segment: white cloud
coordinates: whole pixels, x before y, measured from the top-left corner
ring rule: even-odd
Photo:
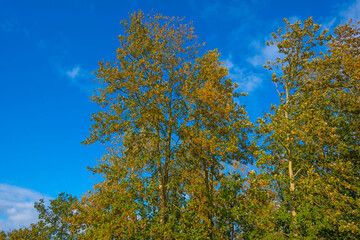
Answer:
[[[20,227],[27,226],[31,223],[37,222],[37,217],[38,215],[36,210],[34,207],[34,202],[42,198],[48,199],[50,198],[46,196],[33,190],[10,185],[6,184],[0,184],[0,230],[8,231],[10,229],[15,229]]]
[[[225,65],[229,70],[233,68],[234,66],[234,65],[231,59],[232,59],[232,58],[231,54],[227,59],[224,60]]]
[[[334,28],[339,25],[343,25],[343,24],[348,22],[351,18],[353,20],[353,24],[360,20],[360,0],[355,0],[355,1],[348,3],[350,2],[335,5],[334,12],[335,10],[335,14],[323,18],[323,23],[322,25],[323,29],[330,29]]]
[[[262,67],[268,61],[275,61],[277,57],[280,57],[280,54],[278,53],[278,49],[276,45],[272,45],[268,46],[264,44],[261,45],[258,41],[253,41],[250,45],[256,50],[257,54],[247,59],[250,64],[255,67]]]
[[[352,4],[346,8],[342,10],[341,10],[339,14],[342,19],[342,22],[346,22],[351,19],[353,19],[355,22],[360,20],[360,0],[357,0],[352,3],[354,4]]]
[[[330,15],[326,17],[322,18],[322,29],[330,29],[335,27],[339,24],[343,24],[351,19],[355,22],[360,20],[360,0],[356,0],[349,4],[337,4],[336,7],[335,14]],[[265,41],[261,43],[256,40],[249,44],[256,52],[253,56],[251,56],[246,60],[254,67],[262,67],[267,61],[271,61],[271,62],[275,61],[277,57],[281,57],[281,54],[278,53],[278,49],[276,45],[265,46]],[[300,20],[298,16],[292,16],[287,18],[290,23],[292,24]],[[268,40],[270,36],[266,36],[265,40]]]
[[[337,20],[337,17],[331,17],[333,18],[329,18],[325,19],[323,24],[321,24],[321,28],[322,26],[321,30],[329,29],[333,28],[333,27]]]
[[[257,75],[249,71],[239,67],[235,65],[232,59],[231,55],[226,59],[224,60],[225,66],[228,68],[229,72],[228,76],[235,82],[239,85],[239,90],[247,93],[252,92],[261,85],[262,81],[262,79]]]
[[[67,71],[65,73],[69,78],[74,79],[78,77],[80,72],[80,68],[79,66],[75,66],[74,68],[71,69],[73,70]]]
[[[58,64],[57,69],[58,73],[61,78],[65,77],[69,79],[70,79],[69,85],[73,87],[76,87],[80,89],[89,94],[93,94],[93,89],[97,86],[93,83],[92,79],[93,77],[91,71],[88,70],[83,68],[79,65],[75,65],[75,66],[69,69],[70,68],[65,68]]]

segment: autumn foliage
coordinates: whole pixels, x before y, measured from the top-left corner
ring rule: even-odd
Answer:
[[[140,10],[121,23],[125,31],[120,35],[116,60],[101,63],[95,75],[100,87],[91,98],[102,109],[92,115],[92,126],[89,137],[83,143],[88,145],[99,141],[106,145],[108,151],[92,170],[104,179],[78,200],[70,196],[61,195],[47,210],[42,202],[36,204],[43,220],[27,228],[1,234],[0,239],[97,239],[360,239],[360,28],[351,22],[339,26],[330,34],[329,30],[324,30],[310,18],[302,22],[298,21],[292,24],[285,19],[285,27],[273,34],[268,44],[278,47],[279,58],[264,67],[273,72],[272,80],[276,87],[280,103],[254,123],[250,123],[240,97],[246,97],[231,78],[217,50],[205,51],[203,44],[199,44],[192,25],[179,18],[145,15]],[[62,220],[55,225],[53,219]]]

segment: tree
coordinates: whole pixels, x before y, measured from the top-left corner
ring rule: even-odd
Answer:
[[[60,193],[56,199],[50,200],[50,204],[47,208],[43,199],[40,199],[38,203],[37,201],[34,206],[37,210],[39,214],[39,218],[42,226],[42,231],[45,231],[47,235],[54,239],[76,239],[70,232],[70,227],[66,220],[74,214],[71,210],[71,206],[77,201],[77,197],[72,196],[64,193]]]
[[[297,182],[299,182],[299,171],[312,165],[311,160],[302,157],[301,142],[296,139],[297,132],[300,130],[300,123],[297,119],[297,114],[300,106],[296,102],[301,97],[298,91],[301,86],[302,79],[306,76],[308,66],[320,55],[316,52],[316,48],[326,40],[325,33],[317,33],[321,27],[315,24],[311,18],[304,22],[303,26],[298,22],[291,24],[285,19],[286,26],[283,34],[281,27],[277,34],[273,34],[274,39],[267,44],[277,45],[279,54],[284,54],[266,67],[271,70],[278,69],[281,75],[277,75],[274,71],[272,81],[276,84],[280,99],[280,104],[276,109],[274,106],[275,114],[267,116],[271,121],[266,124],[261,125],[262,131],[269,134],[263,143],[264,154],[260,158],[259,165],[266,166],[270,166],[267,170],[272,176],[276,183],[278,190],[284,213],[291,211],[291,216],[285,214],[282,221],[290,223],[283,231],[293,238],[299,236],[298,216],[298,209],[300,201],[298,191]]]
[[[357,238],[359,226],[358,216],[359,192],[358,162],[359,154],[358,145],[359,141],[358,130],[358,116],[354,115],[359,106],[357,65],[358,51],[358,29],[347,24],[338,27],[335,31],[335,38],[326,35],[326,31],[318,33],[320,26],[315,24],[311,19],[307,19],[302,27],[300,22],[291,24],[285,20],[287,25],[283,35],[279,29],[278,34],[273,34],[274,40],[269,44],[276,44],[282,56],[266,67],[271,70],[276,69],[272,80],[277,85],[280,98],[280,105],[272,108],[276,113],[267,116],[270,121],[260,124],[260,132],[269,134],[264,138],[262,155],[258,162],[259,166],[266,168],[274,188],[279,193],[276,201],[280,203],[278,219],[284,223],[280,231],[292,238],[299,238],[318,239],[322,237]],[[320,51],[325,49],[324,44],[330,40],[327,54]]]
[[[235,92],[236,86],[227,76],[227,70],[219,60],[217,50],[206,52],[202,57],[198,57],[201,49],[190,25],[182,23],[182,19],[170,18],[159,15],[153,16],[146,16],[140,11],[131,15],[129,20],[123,20],[124,34],[119,36],[120,46],[117,50],[117,59],[113,62],[101,63],[96,76],[102,87],[91,99],[104,109],[94,114],[92,118],[94,123],[85,144],[91,144],[97,141],[108,144],[108,152],[92,171],[104,175],[104,181],[96,185],[92,191],[82,198],[80,203],[75,207],[79,212],[71,220],[77,230],[85,233],[84,237],[107,239],[204,238],[224,238],[221,234],[223,225],[218,220],[222,218],[218,210],[225,205],[216,199],[220,181],[223,177],[222,170],[226,165],[234,161],[247,161],[248,142],[247,135],[250,125],[243,107],[238,105],[233,99],[241,95]]]
[[[65,193],[60,193],[57,199],[50,200],[50,205],[48,206],[45,205],[44,199],[40,199],[39,202],[35,202],[34,206],[37,210],[39,215],[39,221],[35,223],[30,224],[30,226],[12,230],[7,232],[0,232],[0,239],[4,240],[8,239],[13,240],[34,239],[39,240],[46,240],[50,239],[59,240],[76,239],[75,235],[70,233],[69,229],[69,225],[70,224],[66,223],[67,218],[71,217],[73,214],[70,207],[77,201],[77,198]]]
[[[359,76],[358,72],[360,43],[358,26],[351,25],[351,21],[336,28],[332,40],[327,44],[328,48],[327,54],[314,63],[309,75],[304,81],[301,91],[303,105],[312,110],[312,118],[307,117],[307,126],[313,126],[311,131],[303,131],[302,138],[310,150],[308,153],[314,161],[314,170],[309,175],[310,180],[307,185],[312,190],[309,198],[315,206],[307,209],[318,209],[320,219],[317,228],[312,227],[308,229],[327,238],[331,237],[356,239],[360,237],[359,205],[360,201],[359,195],[360,191],[359,162],[360,153],[359,144],[359,105]]]
[[[251,125],[243,108],[238,106],[232,98],[240,95],[234,92],[235,88],[230,79],[226,79],[227,71],[220,63],[216,52],[210,52],[197,60],[194,69],[196,73],[191,81],[191,98],[187,108],[191,124],[184,127],[180,135],[183,142],[179,157],[185,173],[181,182],[186,184],[186,192],[190,197],[187,203],[188,214],[183,216],[193,227],[183,227],[183,232],[192,231],[191,238],[199,237],[199,231],[202,231],[203,237],[211,239],[220,239],[230,235],[231,226],[235,222],[228,218],[234,206],[230,206],[224,201],[224,197],[232,201],[219,190],[231,183],[225,180],[232,177],[236,178],[236,174],[225,174],[224,166],[235,163],[249,163],[250,146],[247,141]],[[185,240],[190,236],[184,235]],[[187,219],[190,214],[191,220]]]
[[[9,239],[12,240],[34,239],[39,240],[46,240],[50,238],[50,236],[48,232],[44,231],[44,222],[40,221],[39,223],[33,224],[26,228],[21,228],[12,230],[6,233],[1,231],[0,235],[0,239],[3,240]]]

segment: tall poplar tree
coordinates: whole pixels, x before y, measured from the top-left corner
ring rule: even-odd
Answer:
[[[268,134],[263,141],[263,153],[258,162],[261,167],[265,167],[279,195],[277,201],[281,203],[278,218],[284,224],[279,230],[286,236],[293,238],[300,237],[301,233],[299,219],[299,213],[303,199],[302,197],[304,193],[302,192],[304,172],[307,172],[313,165],[313,160],[310,156],[305,157],[303,141],[297,137],[302,129],[303,123],[299,118],[299,114],[303,114],[303,110],[299,101],[302,97],[300,91],[302,84],[304,78],[308,76],[308,70],[315,60],[321,56],[320,48],[328,38],[326,35],[326,31],[319,33],[320,25],[315,24],[311,18],[302,23],[299,21],[291,25],[285,18],[286,25],[284,31],[281,27],[278,32],[273,34],[273,39],[268,44],[277,46],[280,56],[275,62],[269,62],[267,68],[274,71],[272,80],[275,84],[280,98],[280,103],[278,107],[273,106],[274,114],[267,115],[268,122],[261,124],[260,127],[262,132]]]
[[[201,238],[218,239],[226,237],[219,230],[225,228],[220,219],[226,219],[227,211],[223,202],[216,200],[220,181],[224,177],[223,169],[233,161],[246,162],[248,149],[247,135],[250,125],[243,107],[238,105],[233,99],[241,95],[235,92],[236,86],[227,76],[228,71],[219,60],[217,51],[210,51],[199,57],[201,46],[197,42],[191,25],[183,23],[182,19],[165,17],[160,15],[146,16],[140,11],[123,22],[124,34],[119,36],[120,46],[117,50],[117,59],[112,62],[101,62],[96,75],[101,87],[91,99],[101,106],[102,110],[92,115],[93,124],[85,144],[100,142],[107,144],[108,152],[92,171],[103,175],[104,180],[95,186],[75,207],[77,214],[72,219],[72,226],[85,238],[108,239],[192,239]],[[217,209],[224,208],[220,213]],[[229,228],[222,231],[230,232]]]
[[[360,121],[360,100],[359,96],[360,90],[359,66],[360,32],[358,27],[350,22],[335,28],[334,36],[327,45],[327,54],[322,58],[317,59],[309,70],[308,76],[303,79],[303,86],[301,90],[301,103],[303,111],[300,118],[303,123],[299,136],[307,150],[307,158],[312,158],[313,166],[307,174],[308,178],[304,188],[308,194],[306,198],[309,203],[305,208],[303,219],[305,232],[310,235],[322,236],[326,238],[355,239],[360,237],[360,185],[360,167],[359,163],[360,155],[360,137],[359,133]]]
[[[359,134],[358,130],[359,122],[358,112],[359,106],[359,76],[356,66],[358,66],[359,30],[355,25],[346,24],[337,28],[334,32],[335,36],[326,36],[326,31],[319,33],[320,26],[308,18],[302,26],[299,21],[294,24],[286,23],[285,33],[280,32],[273,35],[274,39],[270,44],[276,44],[282,56],[268,66],[270,70],[275,70],[273,80],[277,87],[280,98],[280,103],[278,107],[274,107],[274,114],[269,116],[269,122],[259,126],[262,131],[268,134],[263,143],[263,154],[259,160],[259,165],[267,167],[269,178],[278,193],[278,197],[274,200],[279,203],[277,221],[281,223],[278,231],[291,238],[300,239],[317,239],[322,238],[355,239],[359,237],[359,146]]]

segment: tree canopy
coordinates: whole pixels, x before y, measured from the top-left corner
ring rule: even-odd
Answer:
[[[83,143],[87,145],[100,142],[107,146],[107,152],[91,171],[104,179],[79,199],[62,193],[47,207],[42,199],[35,205],[41,221],[26,228],[0,233],[0,239],[360,239],[360,233],[360,62],[360,26],[351,21],[337,27],[334,31],[324,30],[310,18],[292,24],[285,19],[285,27],[278,30],[267,44],[277,46],[279,58],[263,67],[273,72],[272,81],[276,86],[279,102],[254,123],[250,122],[241,100],[245,95],[228,75],[228,70],[220,60],[220,53],[216,50],[205,51],[204,44],[199,44],[192,25],[182,19],[158,15],[150,16],[140,11],[131,14],[122,24],[124,31],[119,37],[119,44],[114,61],[100,62],[95,75],[100,86],[90,98],[102,108],[93,114],[90,135]]]
[[[248,161],[248,132],[251,125],[247,118],[243,107],[238,105],[234,98],[241,95],[235,91],[236,85],[227,76],[228,71],[220,61],[217,50],[203,52],[191,25],[183,23],[182,19],[165,17],[160,15],[146,16],[140,11],[131,15],[129,20],[123,21],[124,33],[118,37],[120,46],[117,50],[117,60],[110,62],[101,62],[96,75],[99,82],[103,87],[91,98],[103,108],[91,117],[94,123],[85,145],[98,141],[109,144],[109,150],[100,163],[93,171],[102,174],[105,179],[83,198],[76,207],[79,212],[73,219],[74,226],[83,226],[86,235],[104,239],[117,238],[136,239],[143,238],[204,238],[217,239],[229,234],[230,228],[221,221],[227,220],[226,212],[232,210],[223,203],[219,189],[225,176],[223,169],[229,164]]]

